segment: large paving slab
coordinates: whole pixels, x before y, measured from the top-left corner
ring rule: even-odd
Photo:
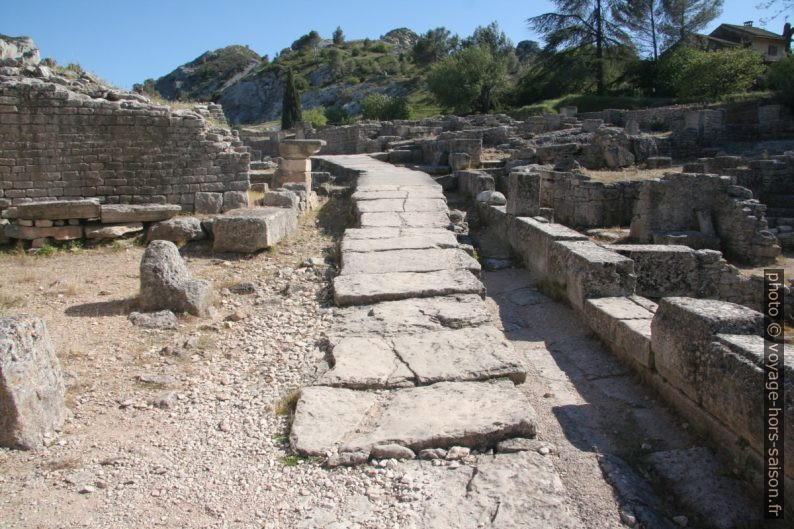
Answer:
[[[392,211],[401,212],[410,212],[414,211],[419,212],[424,212],[447,211],[446,201],[441,199],[425,198],[395,199],[364,200],[356,203],[356,208],[359,213],[388,212]]]
[[[457,294],[474,294],[485,295],[484,286],[473,274],[465,270],[441,270],[441,271],[421,273],[413,272],[401,272],[378,274],[361,274],[341,275],[335,278],[333,284],[335,303],[340,306],[371,304],[376,302]]]
[[[437,199],[446,201],[442,190],[436,187],[416,186],[401,188],[385,190],[359,189],[352,196],[353,201],[357,202],[373,200],[390,199]]]
[[[448,226],[450,222],[446,211],[437,211],[435,212],[384,212],[362,213],[360,216],[360,223],[361,227],[414,227],[418,228],[423,227],[444,228]]]
[[[456,248],[459,246],[455,235],[451,232],[447,230],[438,230],[438,233],[430,233],[426,235],[420,235],[397,237],[365,238],[351,238],[345,237],[341,244],[341,249],[343,253],[350,252],[369,252],[412,249],[417,250],[424,249],[447,248]]]
[[[381,444],[399,444],[416,451],[427,448],[444,448],[454,446],[489,447],[502,440],[514,437],[534,437],[536,432],[535,413],[525,395],[509,380],[496,380],[487,382],[444,382],[422,387],[382,391],[378,393],[320,386],[310,386],[302,390],[290,436],[291,445],[300,455],[321,456],[334,451],[369,453],[373,446]]]
[[[367,273],[372,274],[380,274],[394,272],[427,272],[443,270],[467,270],[474,274],[479,274],[481,268],[479,262],[463,250],[455,248],[445,248],[447,249],[399,250],[363,253],[359,252],[345,252],[342,256],[342,276]]]
[[[329,335],[332,344],[347,336],[389,336],[478,326],[492,323],[493,318],[481,296],[474,294],[459,294],[456,295],[388,301],[371,305],[337,308]]]
[[[361,389],[365,388],[374,389],[412,385],[425,385],[445,381],[470,381],[506,377],[519,384],[526,379],[526,368],[512,346],[500,331],[489,326],[455,330],[445,330],[416,334],[400,335],[392,338],[372,337],[345,337],[336,343],[331,352],[335,366],[320,378],[319,384]]]
[[[419,504],[417,513],[418,527],[438,529],[477,529],[486,527],[494,529],[577,529],[584,526],[570,506],[566,490],[555,469],[550,457],[541,455],[533,450],[514,454],[505,454],[497,456],[478,456],[475,466],[450,469],[443,467],[431,467],[424,471],[431,474],[431,489],[428,493],[428,500]]]

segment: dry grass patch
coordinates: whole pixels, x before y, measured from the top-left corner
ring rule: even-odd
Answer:
[[[25,301],[23,297],[15,295],[11,295],[3,293],[0,293],[0,312],[20,307],[24,305]]]
[[[648,169],[644,169],[637,167],[633,167],[617,170],[599,170],[581,169],[582,173],[594,180],[605,183],[614,183],[622,181],[638,181],[659,178],[670,172],[682,172],[683,166],[673,166],[668,168]]]

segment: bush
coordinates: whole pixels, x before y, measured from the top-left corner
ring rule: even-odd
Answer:
[[[379,44],[374,45],[371,49],[373,52],[380,53],[387,53],[389,50],[389,46],[382,42],[377,43]]]
[[[765,83],[768,88],[776,91],[780,95],[782,100],[789,105],[794,106],[794,56],[791,55],[771,65],[766,77]]]
[[[507,66],[503,58],[494,56],[488,48],[483,46],[469,46],[438,62],[432,68],[427,79],[430,90],[442,106],[463,114],[476,111],[488,112],[493,109],[506,84]]]
[[[352,123],[353,121],[352,117],[341,107],[335,106],[330,106],[325,109],[325,115],[328,124],[337,126],[342,125],[346,125]]]
[[[748,91],[758,80],[765,71],[761,56],[750,49],[731,49],[709,52],[682,48],[674,51],[662,60],[659,69],[659,78],[670,90],[677,97],[696,99],[712,99],[725,94]]]
[[[303,121],[310,123],[313,127],[317,128],[325,126],[327,124],[328,120],[322,107],[313,107],[302,112]]]
[[[399,97],[393,98],[383,94],[375,93],[366,96],[362,102],[362,114],[364,119],[370,119],[384,121],[398,119],[410,119],[411,113],[410,105],[405,97]]]

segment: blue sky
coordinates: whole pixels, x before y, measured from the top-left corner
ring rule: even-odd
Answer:
[[[131,2],[84,0],[41,1],[37,0],[0,0],[0,33],[13,36],[28,35],[37,43],[44,57],[53,57],[61,64],[76,62],[115,85],[126,88],[149,77],[156,78],[205,52],[231,44],[248,44],[256,53],[273,55],[313,28],[327,38],[339,24],[349,39],[375,38],[394,28],[407,27],[419,33],[442,25],[463,36],[469,35],[479,25],[485,25],[495,20],[514,42],[527,39],[540,40],[527,29],[526,18],[551,10],[552,3],[547,0],[525,2],[501,0],[402,0],[398,1],[356,0],[309,1],[305,0],[221,0],[207,1],[135,0]],[[765,14],[754,7],[762,0],[725,0],[723,15],[706,29],[711,30],[721,22],[741,23],[752,18],[757,22]],[[767,28],[779,34],[783,25],[782,15]]]

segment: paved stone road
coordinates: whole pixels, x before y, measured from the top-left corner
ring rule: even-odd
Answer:
[[[312,386],[302,389],[291,432],[292,449],[303,455],[328,457],[329,464],[364,464],[371,458],[442,459],[445,465],[421,463],[422,472],[433,475],[438,490],[419,516],[422,527],[555,527],[581,527],[566,504],[565,490],[549,458],[536,439],[536,415],[525,393],[516,386],[526,379],[527,367],[494,321],[484,302],[479,263],[459,246],[450,230],[447,205],[440,186],[427,174],[394,166],[363,156],[323,156],[326,162],[359,172],[353,199],[359,227],[348,229],[341,245],[341,272],[334,282],[335,301],[339,307],[330,336],[332,367]],[[448,460],[456,459],[450,470]]]

